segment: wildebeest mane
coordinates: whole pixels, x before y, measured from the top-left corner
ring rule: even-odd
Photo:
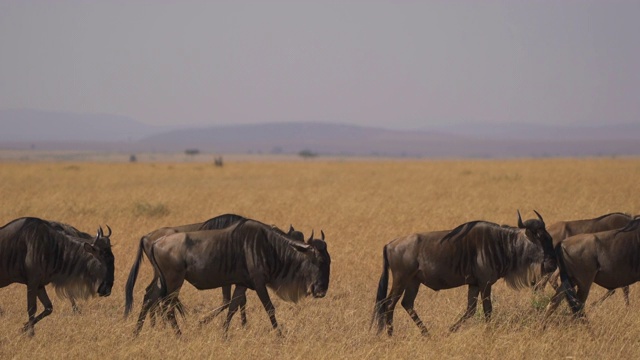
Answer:
[[[460,274],[467,276],[474,273],[479,260],[495,271],[498,276],[503,278],[508,286],[517,289],[527,287],[535,276],[534,271],[531,267],[529,257],[535,256],[529,250],[534,244],[528,240],[518,238],[518,229],[485,221],[473,221],[458,226],[446,235],[440,242],[444,246],[452,246],[457,256],[453,256],[453,266]],[[478,234],[470,234],[473,230]]]
[[[199,230],[222,229],[243,220],[246,220],[247,218],[240,215],[227,213],[229,214],[225,214],[217,216],[208,220],[203,223]]]
[[[612,212],[614,213],[605,214],[593,219],[594,220],[601,220],[610,216],[617,215],[623,216],[628,218],[632,220],[632,216],[630,214],[619,212]]]
[[[38,262],[50,279],[58,295],[62,297],[77,299],[85,299],[95,294],[99,279],[97,269],[100,265],[99,261],[84,249],[84,239],[63,234],[47,222],[36,218],[26,218],[21,228],[17,242],[23,242],[31,247],[31,257]]]
[[[260,264],[269,277],[268,285],[284,300],[296,302],[307,294],[306,281],[304,276],[307,272],[301,268],[305,266],[304,255],[296,248],[309,248],[309,245],[293,240],[280,230],[255,220],[246,219],[239,222],[231,234],[234,242],[247,241],[252,250],[252,259],[256,264]]]
[[[630,221],[626,226],[620,229],[616,232],[616,235],[620,233],[628,232],[637,230],[640,225],[640,217],[637,217],[633,219],[635,220]]]

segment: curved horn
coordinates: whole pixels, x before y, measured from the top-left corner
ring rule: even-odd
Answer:
[[[308,241],[309,243],[312,239],[313,241],[314,235],[314,230],[312,230],[310,237]]]
[[[538,216],[539,220],[543,222],[544,224],[544,221],[540,214],[535,210],[533,210],[536,215]]]
[[[111,227],[110,229],[109,225],[106,225],[107,228],[109,232],[107,233],[109,234],[104,235],[103,233],[103,236],[109,238],[111,236],[112,232]]]
[[[323,230],[321,230],[321,238],[324,242],[325,240],[325,236]]]
[[[518,227],[521,228],[525,228],[525,225],[523,223],[520,212],[518,211],[520,210],[517,210],[518,218]]]

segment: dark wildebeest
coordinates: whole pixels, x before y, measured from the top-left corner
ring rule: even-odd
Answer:
[[[187,232],[222,229],[227,227],[240,221],[249,220],[241,215],[233,214],[223,214],[210,219],[204,222],[178,226],[174,227],[164,227],[153,231],[145,235],[141,238],[136,258],[130,272],[125,288],[125,319],[131,311],[133,300],[133,289],[138,275],[143,253],[149,258],[151,245],[158,239],[167,235],[178,233]],[[204,318],[201,322],[206,323],[215,317],[228,307],[231,301],[231,285],[222,286],[223,300],[223,305]],[[245,326],[247,321],[245,309],[246,305],[246,289],[240,288],[233,295],[240,297],[240,309],[242,325]],[[302,232],[295,230],[291,225],[287,235],[296,240],[303,242],[305,237]],[[156,285],[158,278],[155,276],[146,290]],[[152,325],[155,323],[155,312],[150,313]],[[281,230],[273,227],[279,231]]]
[[[414,310],[414,302],[421,283],[436,291],[468,285],[468,302],[466,311],[462,316],[449,330],[456,331],[463,322],[475,314],[479,295],[482,299],[485,319],[489,320],[492,312],[491,287],[498,279],[504,278],[509,286],[516,288],[527,286],[533,263],[542,263],[547,271],[552,271],[556,265],[551,236],[547,233],[542,217],[536,212],[538,218],[523,222],[518,211],[518,229],[483,221],[476,221],[463,224],[451,231],[439,231],[412,235],[396,239],[386,245],[383,250],[383,270],[379,283],[373,315],[372,324],[377,324],[378,333],[382,332],[386,324],[388,335],[393,334],[393,314],[396,304],[404,294],[401,304],[425,336],[429,332]],[[391,291],[387,294],[389,269],[392,273],[393,281]]]
[[[225,229],[171,234],[159,239],[152,244],[149,258],[160,281],[160,288],[153,286],[148,288],[135,332],[136,336],[142,328],[147,311],[162,302],[169,305],[167,317],[177,333],[180,334],[174,311],[180,289],[185,280],[200,290],[214,288],[234,284],[256,291],[271,321],[272,326],[280,333],[275,316],[275,310],[266,288],[271,287],[283,300],[295,302],[305,296],[324,297],[328,289],[330,272],[330,258],[322,231],[322,239],[313,239],[313,233],[306,243],[297,241],[269,226],[253,220],[243,220]],[[224,325],[225,334],[228,329],[231,320],[240,305],[240,297],[233,295]]]
[[[24,328],[30,335],[34,335],[34,325],[53,311],[52,304],[46,292],[45,286],[50,283],[55,287],[58,294],[73,299],[80,299],[95,295],[104,296],[110,295],[114,279],[114,261],[109,238],[104,236],[100,228],[92,244],[83,239],[67,235],[63,232],[59,231],[48,222],[37,218],[19,218],[0,228],[0,288],[15,283],[27,284],[27,304],[29,319]],[[36,316],[38,298],[45,309]]]
[[[622,213],[611,213],[590,219],[567,221],[560,221],[548,226],[547,230],[553,239],[554,248],[560,244],[566,238],[579,234],[594,233],[622,228],[634,219],[632,216]],[[554,289],[558,289],[557,280],[559,276],[559,269],[552,274],[546,274],[542,276],[542,280],[534,287],[536,291],[542,290],[546,286],[546,282],[550,282]],[[593,303],[594,305],[599,304],[614,293],[616,289],[611,289],[602,298]],[[629,305],[629,286],[622,287],[626,305]]]
[[[595,283],[607,289],[614,289],[630,285],[640,280],[640,218],[637,218],[620,229],[588,234],[579,234],[568,238],[562,241],[556,250],[560,272],[561,284],[556,293],[547,307],[544,318],[546,323],[549,317],[555,310],[565,295],[575,316],[579,318],[584,318],[584,304],[589,294],[591,285]],[[577,293],[573,288],[577,286]]]

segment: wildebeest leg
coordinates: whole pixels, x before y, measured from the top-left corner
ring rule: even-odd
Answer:
[[[208,323],[226,309],[229,308],[231,300],[231,285],[227,285],[222,287],[223,302],[222,306],[215,309],[209,314],[200,320],[200,326]]]
[[[545,313],[543,319],[543,328],[546,328],[546,324],[550,315],[556,310],[562,300],[564,296],[562,287],[556,290],[556,292],[552,298],[546,308]]]
[[[70,298],[70,301],[72,308],[73,313],[78,314],[82,313],[81,312],[80,308],[77,305],[74,299],[72,298]]]
[[[414,303],[417,296],[419,290],[420,282],[416,281],[408,286],[407,285],[401,304],[421,331],[421,334],[424,336],[428,335],[428,331],[426,327],[422,321],[419,317],[414,309]]]
[[[160,289],[155,285],[156,283],[155,278],[150,285],[146,289],[145,295],[143,300],[143,304],[138,319],[136,327],[134,331],[134,336],[137,336],[143,327],[144,321],[148,312],[151,311],[152,315],[156,310],[156,308],[159,304],[159,293]]]
[[[38,291],[37,297],[43,305],[44,308],[42,312],[34,318],[33,325],[34,325],[42,319],[47,316],[51,314],[53,310],[53,307],[49,297],[48,296],[44,287],[41,287]]]
[[[629,299],[630,289],[629,291],[629,286],[625,286],[622,288],[625,302],[626,306],[629,306],[630,304]]]
[[[23,330],[29,334],[29,336],[34,336],[35,332],[34,333],[35,316],[37,309],[37,298],[39,287],[38,285],[28,284],[27,287],[27,310],[29,319],[27,323],[24,325]]]
[[[597,306],[601,305],[604,301],[615,293],[615,289],[610,289],[612,290],[608,290],[606,294],[601,298],[597,300],[592,303],[592,306]],[[627,304],[628,306],[628,303]]]
[[[176,311],[176,306],[179,306],[178,293],[173,293],[168,301],[168,309],[166,312],[167,319],[173,328],[176,335],[179,336],[181,335],[181,331],[177,322],[175,311]]]
[[[272,303],[266,288],[264,285],[256,285],[256,291],[270,319],[273,329],[277,330],[277,334],[282,337],[282,333],[278,326],[277,321],[275,315],[275,308]]]
[[[450,331],[453,332],[457,331],[463,322],[472,317],[475,313],[477,308],[477,304],[479,292],[479,287],[476,285],[469,285],[468,294],[468,303],[466,311],[463,315],[455,324],[450,327]]]
[[[395,307],[400,298],[405,291],[406,287],[402,281],[396,281],[396,278],[394,274],[394,282],[388,296],[382,301],[383,307],[386,304],[385,314],[387,331],[388,336],[392,336],[393,332],[393,318]]]
[[[240,303],[240,307],[241,323],[243,327],[246,327],[247,322],[246,311],[246,302],[247,304],[246,295],[246,288],[241,286],[236,285],[236,287],[234,293],[234,298],[238,296]]]
[[[492,313],[491,288],[491,285],[486,285],[482,290],[480,293],[482,299],[483,309],[485,320],[486,321],[488,322],[490,320]]]
[[[559,285],[559,281],[558,280],[560,276],[560,270],[558,269],[555,270],[553,274],[549,276],[549,278],[548,282],[550,283],[554,290],[558,289]]]
[[[229,304],[229,310],[227,316],[223,325],[223,328],[225,335],[227,334],[232,318],[235,314],[240,306],[242,306],[244,295],[245,288],[240,287],[240,288],[236,286],[236,288]]]

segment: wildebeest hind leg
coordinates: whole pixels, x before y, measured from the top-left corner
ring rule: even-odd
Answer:
[[[146,316],[149,311],[155,312],[157,307],[159,303],[159,293],[160,289],[156,286],[155,287],[156,282],[154,280],[146,289],[145,295],[143,300],[143,304],[138,319],[136,327],[134,331],[134,336],[137,336],[141,330],[143,326]]]
[[[479,292],[479,287],[476,285],[469,285],[468,294],[468,303],[467,308],[465,312],[462,316],[455,324],[450,327],[450,331],[453,332],[457,331],[463,322],[472,317],[475,313],[477,308],[477,304]]]
[[[417,281],[407,287],[404,294],[401,304],[421,331],[421,334],[424,336],[428,335],[428,331],[426,327],[422,321],[419,317],[414,309],[414,302],[419,290],[420,282]]]
[[[176,308],[180,304],[177,293],[173,294],[168,301],[167,299],[166,302],[168,305],[168,309],[166,312],[167,319],[173,328],[176,336],[181,336],[181,331],[177,322],[176,315],[175,310],[176,312]]]
[[[395,281],[396,278],[394,276],[394,283],[391,290],[388,295],[383,302],[383,307],[386,303],[385,315],[387,332],[388,336],[392,336],[393,332],[393,319],[394,311],[398,301],[405,291],[406,287],[401,281]]]
[[[237,286],[234,292],[234,295],[229,305],[229,310],[227,316],[223,325],[223,329],[226,337],[233,315],[234,316],[238,309],[238,308],[242,306],[242,299],[244,298],[244,294],[238,297],[238,292],[243,293],[243,291],[238,289]]]

